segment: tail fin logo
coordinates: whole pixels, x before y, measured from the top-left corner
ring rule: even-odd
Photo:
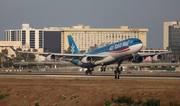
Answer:
[[[75,50],[74,49],[75,47],[72,42],[71,49],[71,53],[74,54]]]
[[[80,53],[71,35],[68,35],[68,39],[70,52],[72,54],[80,54]]]

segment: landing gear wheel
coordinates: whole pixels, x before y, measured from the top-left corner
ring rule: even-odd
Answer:
[[[105,72],[106,71],[106,67],[104,67],[103,71]]]
[[[119,76],[121,75],[117,74],[116,73],[115,79],[119,79]]]
[[[85,74],[88,75],[88,71],[86,69]]]
[[[117,79],[117,75],[115,73],[115,79]]]
[[[120,67],[122,62],[123,62],[123,59],[121,59],[118,61],[118,65],[115,71],[114,70],[115,78],[115,79],[119,79],[121,72],[123,69],[124,68]]]
[[[120,74],[121,72],[123,69],[124,68],[120,67]]]
[[[121,71],[124,69],[121,67],[119,68],[118,66],[114,72],[115,75],[115,79],[119,79],[120,77]]]
[[[115,79],[119,79],[120,75],[121,74],[116,73],[118,74],[115,74]]]
[[[105,73],[106,69],[106,66],[104,65],[102,65],[101,70],[102,73],[104,71]]]
[[[91,76],[93,70],[95,69],[93,68],[88,68],[85,72],[86,75],[88,75],[88,72]]]
[[[103,67],[101,67],[101,73],[103,71]]]
[[[119,70],[115,69],[117,70],[114,71],[115,79],[119,79]]]

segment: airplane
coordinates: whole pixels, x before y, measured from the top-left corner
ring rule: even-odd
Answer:
[[[150,53],[138,54],[138,52],[142,49],[143,45],[142,41],[140,39],[136,38],[130,38],[111,44],[104,46],[88,52],[81,54],[77,47],[75,42],[74,41],[72,36],[70,35],[68,35],[68,40],[71,54],[54,53],[50,53],[42,52],[43,53],[37,52],[17,51],[11,47],[14,51],[21,53],[31,53],[43,55],[46,55],[45,59],[47,60],[45,61],[54,61],[65,60],[70,62],[74,64],[83,68],[87,68],[87,71],[86,69],[85,74],[92,74],[92,72],[94,69],[94,67],[101,65],[101,71],[106,71],[106,66],[112,64],[117,63],[117,66],[115,72],[114,70],[115,78],[115,79],[119,79],[119,74],[120,76],[121,72],[123,69],[121,66],[121,65],[124,60],[128,60],[134,63],[141,63],[146,57],[150,56],[153,61],[158,61],[162,59],[162,54],[169,53],[173,52],[171,51],[155,53]]]

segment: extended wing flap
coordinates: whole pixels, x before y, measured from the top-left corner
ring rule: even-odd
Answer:
[[[90,57],[94,60],[100,60],[108,56],[104,55],[97,55],[93,54],[95,55],[89,54],[64,54],[56,53],[52,53],[52,55],[54,55],[58,58],[60,59],[58,60],[72,61],[70,60],[76,59],[80,59],[80,60],[85,57]]]

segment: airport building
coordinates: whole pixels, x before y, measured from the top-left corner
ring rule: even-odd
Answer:
[[[58,53],[62,52],[60,51],[61,49],[61,45],[64,45],[60,42],[62,42],[61,39],[61,31],[59,29],[53,28],[45,28],[43,29],[44,33],[44,48],[43,46],[44,52],[53,52]]]
[[[15,29],[5,30],[5,41],[20,41],[21,43],[21,45],[29,45],[31,49],[32,48],[36,48],[34,49],[43,48],[44,41],[43,40],[44,32],[43,34],[43,29],[39,29],[31,28],[29,24],[23,23],[22,25],[22,29]]]
[[[85,26],[81,24],[76,26],[68,27],[44,27],[43,29],[39,29],[31,28],[29,24],[25,23],[22,24],[22,29],[9,30],[5,30],[5,41],[20,41],[22,46],[23,45],[29,45],[30,48],[41,48],[44,50],[42,51],[47,51],[59,53],[63,53],[68,50],[69,45],[68,42],[67,35],[72,35],[80,51],[82,51],[86,52],[90,50],[94,47],[98,47],[113,43],[119,41],[129,38],[138,38],[142,41],[144,46],[143,48],[146,49],[147,46],[146,39],[147,34],[148,30],[147,28],[130,28],[127,26],[121,26],[117,28],[92,28],[89,26]]]
[[[127,26],[122,26],[118,28],[91,28],[90,26],[86,26],[79,24],[81,25],[75,26],[70,27],[72,28],[64,28],[62,32],[63,32],[62,34],[63,36],[62,37],[63,43],[61,53],[63,50],[67,50],[68,46],[69,46],[67,40],[68,42],[67,37],[70,33],[71,34],[77,45],[79,49],[79,50],[83,51],[87,51],[86,52],[90,50],[90,47],[95,46],[100,47],[98,46],[103,46],[109,44],[129,38],[140,38],[143,43],[145,49],[146,47],[146,38],[148,29],[144,28],[130,28]]]
[[[180,21],[172,21],[170,22],[164,22],[164,49],[171,48],[172,50],[173,51],[179,53],[180,53]]]
[[[113,43],[129,38],[133,38],[132,37],[141,39],[143,43],[144,47],[145,50],[146,46],[146,38],[148,29],[144,28],[130,28],[127,26],[122,26],[118,28],[90,28],[90,26],[85,26],[81,24],[77,26],[67,27],[54,27],[44,28],[44,34],[48,31],[49,33],[48,35],[52,36],[53,33],[60,31],[60,38],[56,37],[51,39],[52,41],[56,41],[58,38],[60,43],[61,44],[57,43],[57,46],[60,45],[60,52],[62,53],[66,51],[67,51],[69,46],[67,36],[71,34],[78,47],[80,51],[82,51],[86,52],[90,50],[94,47],[98,47]],[[52,44],[50,48],[54,48]],[[44,42],[46,38],[44,35],[44,40]],[[44,47],[45,49],[46,51],[46,47]],[[46,44],[43,45],[46,46]],[[46,41],[45,43],[47,43]],[[48,48],[47,49],[48,51]]]

